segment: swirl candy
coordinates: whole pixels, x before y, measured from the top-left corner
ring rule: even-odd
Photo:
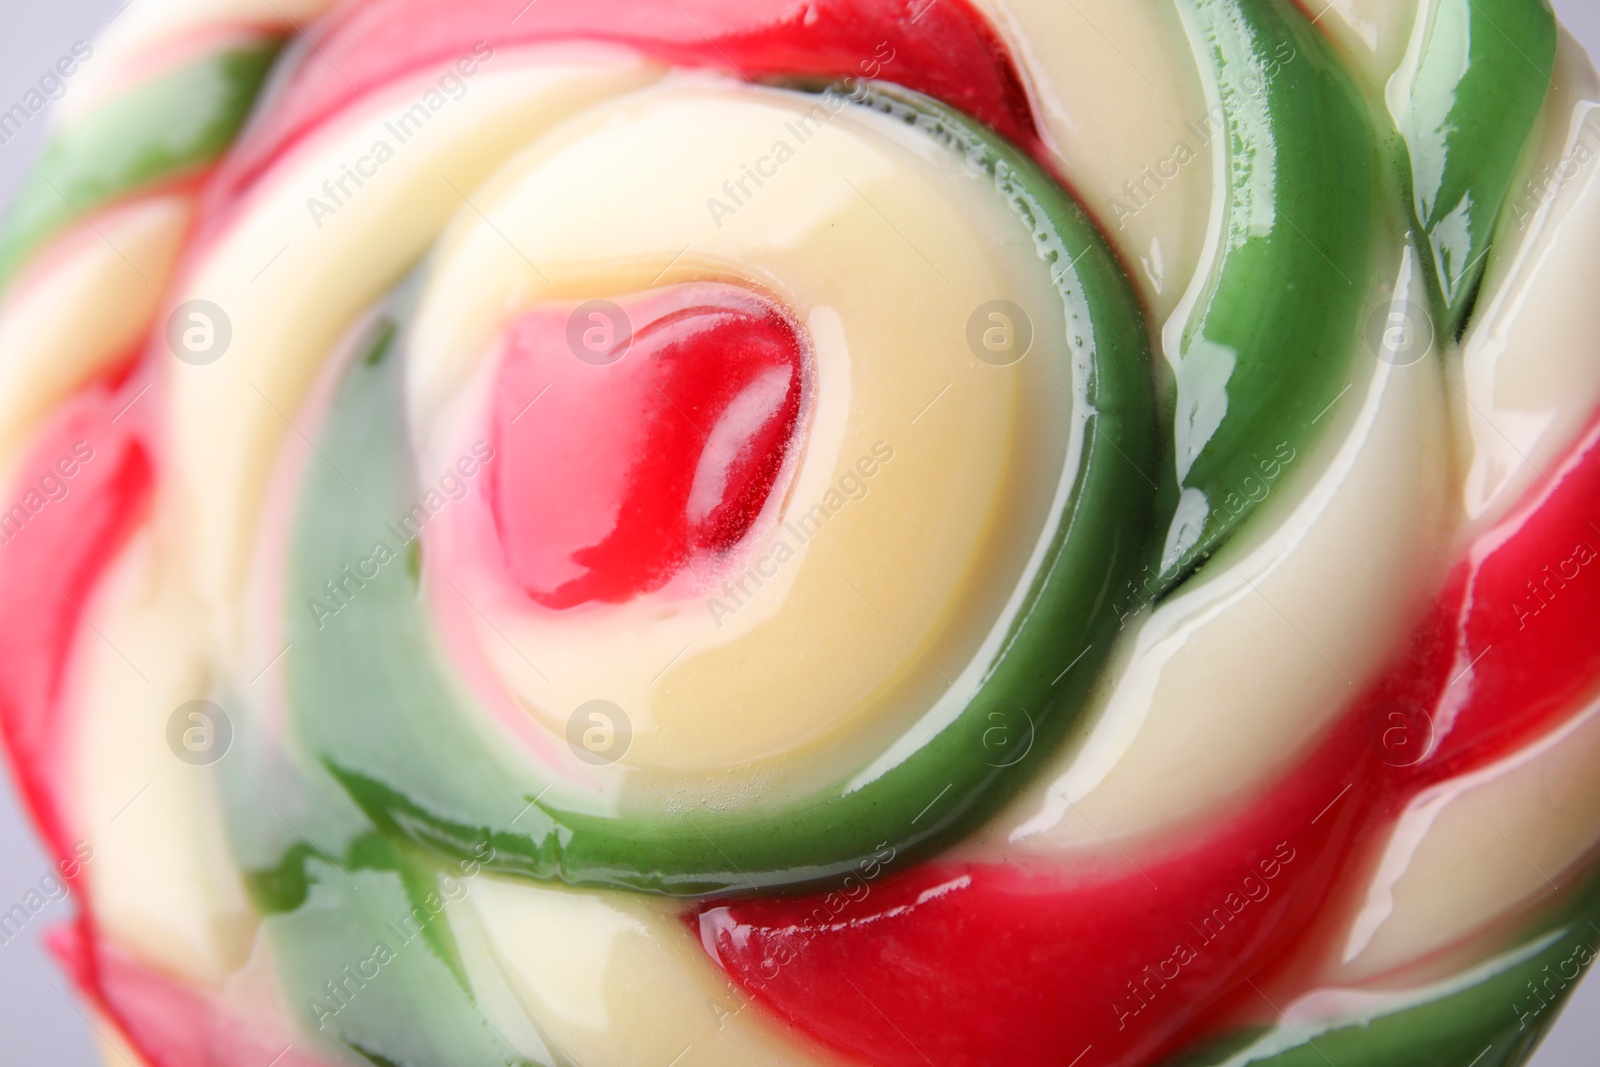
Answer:
[[[0,231],[0,448],[11,506],[0,518],[0,718],[16,777],[83,907],[50,941],[118,1055],[147,1067],[612,1065],[1501,1066],[1524,1063],[1599,947],[1600,365],[1585,356],[1600,314],[1582,290],[1600,268],[1600,81],[1542,0],[1340,0],[1318,13],[1281,0],[743,0],[206,0],[140,0],[83,61],[50,146]]]

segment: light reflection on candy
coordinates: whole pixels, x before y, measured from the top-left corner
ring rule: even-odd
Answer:
[[[1600,382],[1582,359],[1591,302],[1574,296],[1600,241],[1591,201],[1593,73],[1538,0],[1341,1],[1317,13],[1280,0],[846,2],[359,0],[346,4],[149,0],[98,45],[45,164],[0,233],[0,464],[16,506],[0,515],[0,721],[22,788],[85,906],[53,943],[112,1041],[151,1067],[215,1064],[1075,1064],[1522,1063],[1557,1006],[1523,987],[1583,965],[1594,898],[1592,790]]]

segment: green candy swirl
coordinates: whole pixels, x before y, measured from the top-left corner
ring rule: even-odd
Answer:
[[[541,772],[503,753],[441,656],[414,568],[383,574],[341,613],[339,625],[322,632],[304,612],[290,612],[288,674],[293,721],[303,742],[383,831],[456,860],[492,854],[489,868],[581,886],[622,887],[681,896],[750,892],[837,880],[887,843],[908,858],[931,853],[962,837],[996,810],[1057,747],[1083,706],[1116,624],[1109,592],[1130,576],[1142,553],[1151,493],[1141,474],[1152,458],[1150,360],[1139,310],[1123,271],[1087,218],[1033,162],[986,130],[928,99],[900,92],[871,95],[868,105],[908,123],[979,170],[1035,246],[1059,299],[1073,351],[1066,354],[1083,448],[1043,564],[1002,648],[985,670],[979,692],[954,720],[890,759],[863,785],[842,780],[798,803],[776,808],[612,816],[566,805]],[[368,548],[363,537],[415,496],[400,410],[399,363],[386,337],[346,379],[319,447],[331,465],[309,473],[291,546],[290,603],[301,604],[327,574]],[[1014,762],[985,760],[981,740],[994,705],[1023,709],[1032,724],[1033,746]],[[345,475],[363,487],[352,496]]]

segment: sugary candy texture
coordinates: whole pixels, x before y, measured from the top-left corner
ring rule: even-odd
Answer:
[[[142,0],[56,68],[66,89],[49,146],[0,231],[0,727],[16,780],[80,910],[49,938],[115,1061],[146,1067],[748,1067],[1204,1067],[1525,1063],[1600,945],[1600,304],[1600,78],[1540,0],[360,0]]]

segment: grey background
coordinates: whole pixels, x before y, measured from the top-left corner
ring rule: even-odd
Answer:
[[[48,907],[22,936],[0,948],[0,1059],[6,1067],[102,1067],[93,1050],[87,1020],[65,994],[71,987],[40,946],[42,929],[70,918],[70,900]],[[2,0],[6,12],[0,20],[0,110],[21,98],[47,68],[80,40],[93,40],[100,26],[123,6],[123,0]],[[0,788],[0,903],[0,911],[19,900],[48,872],[49,865],[10,788]],[[1592,1067],[1600,1062],[1600,980],[1591,977],[1581,988],[1534,1062],[1532,1067]],[[0,147],[0,203],[7,201],[41,147],[49,116],[37,116],[18,137]],[[1558,13],[1595,55],[1600,55],[1600,0],[1554,0]]]

